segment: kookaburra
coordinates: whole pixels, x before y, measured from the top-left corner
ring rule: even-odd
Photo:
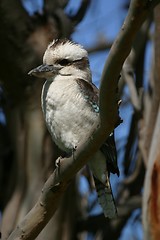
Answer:
[[[89,65],[88,54],[86,50],[81,46],[66,39],[57,39],[48,45],[48,46],[44,54],[42,65],[30,71],[29,74],[38,77],[47,79],[46,80],[43,87],[41,99],[42,103],[42,108],[47,127],[55,144],[68,155],[73,153],[80,143],[86,136],[88,131],[90,131],[96,123],[99,124],[98,90],[92,82],[91,71]],[[89,160],[88,164],[93,174],[98,195],[99,202],[102,207],[105,217],[112,218],[117,215],[117,212],[110,184],[109,177],[110,172],[119,174],[119,169],[118,171],[115,143],[113,133],[106,140],[97,153]]]

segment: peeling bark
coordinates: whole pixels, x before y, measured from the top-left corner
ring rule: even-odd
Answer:
[[[151,195],[149,203],[148,209],[150,213],[151,225],[151,234],[153,239],[156,240],[156,239],[158,240],[160,236],[160,227],[159,229],[160,223],[160,152],[159,155],[155,161],[153,168],[151,179]]]
[[[144,141],[144,145],[147,153],[147,157],[148,157],[146,162],[147,166],[147,170],[146,174],[144,187],[143,206],[143,216],[144,234],[146,240],[155,240],[160,238],[160,232],[159,228],[160,218],[160,198],[159,200],[160,192],[160,180],[159,176],[160,172],[160,148],[159,150],[160,142],[160,94],[159,90],[160,80],[160,73],[159,69],[160,63],[160,56],[159,52],[160,48],[159,41],[159,32],[160,28],[159,19],[160,5],[155,10],[155,42],[154,61],[152,77],[151,82],[152,93],[148,100],[150,100],[150,105],[145,107],[147,114],[145,115],[146,119],[145,124],[146,122],[144,133],[146,133],[145,137],[146,141]]]
[[[145,180],[144,188],[143,205],[143,220],[145,239],[148,240],[154,240],[159,239],[160,235],[159,236],[160,233],[158,225],[159,221],[160,206],[160,202],[159,198],[160,194],[160,180],[159,176],[160,166],[160,147],[159,149],[160,143],[160,108],[159,110],[154,131],[151,144],[149,157],[148,159],[147,170]]]

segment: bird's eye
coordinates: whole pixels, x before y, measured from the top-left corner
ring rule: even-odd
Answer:
[[[63,59],[58,62],[58,63],[63,66],[65,66],[71,63],[70,62],[68,59]]]

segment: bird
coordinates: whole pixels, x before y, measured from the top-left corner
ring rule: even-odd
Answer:
[[[44,78],[45,82],[42,89],[41,100],[42,109],[46,124],[47,127],[51,135],[52,139],[59,148],[69,156],[74,152],[82,140],[85,139],[86,135],[94,126],[99,124],[99,90],[92,82],[92,76],[88,56],[88,52],[79,44],[67,39],[54,39],[48,46],[43,57],[43,64],[31,70],[28,74],[40,78]],[[114,137],[114,131],[106,140],[101,147],[88,162],[88,165],[93,175],[99,202],[106,218],[115,218],[117,215],[117,210],[114,199],[110,182],[110,173],[116,173],[119,177],[119,169],[117,163],[117,158],[116,147]]]

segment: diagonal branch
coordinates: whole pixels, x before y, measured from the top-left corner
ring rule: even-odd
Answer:
[[[93,129],[89,136],[86,137],[86,141],[81,144],[75,152],[73,157],[62,159],[60,166],[54,172],[49,178],[45,184],[40,197],[33,209],[28,214],[17,227],[7,240],[16,239],[34,239],[40,232],[48,222],[55,212],[62,196],[68,185],[70,180],[82,167],[88,160],[99,148],[104,141],[114,128],[116,121],[117,123],[118,117],[117,90],[118,78],[123,64],[131,49],[132,43],[135,36],[140,27],[154,6],[160,1],[155,0],[151,1],[141,0],[132,0],[130,6],[128,15],[118,36],[112,47],[104,68],[101,80],[100,91],[100,124],[97,128]]]

